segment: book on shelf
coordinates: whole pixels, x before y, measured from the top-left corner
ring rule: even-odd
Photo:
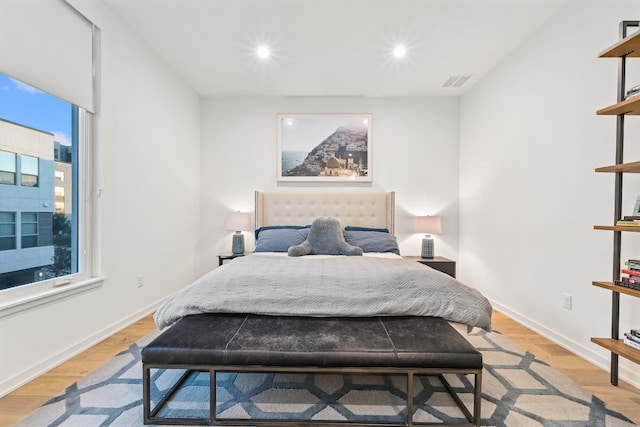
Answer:
[[[640,85],[635,85],[626,91],[625,98],[626,99],[640,94]]]
[[[627,91],[625,98],[626,99],[627,99],[640,95],[640,91]]]
[[[636,276],[621,275],[620,280],[630,284],[635,284],[640,283],[640,278]]]
[[[627,288],[636,290],[640,290],[640,283],[636,283],[628,281],[623,278],[619,279],[621,280],[614,280],[614,282],[613,282],[615,285]]]
[[[629,338],[625,336],[624,340],[623,338],[623,343],[627,345],[636,349],[640,350],[640,343],[630,340]]]
[[[622,270],[621,268],[621,273],[625,274],[632,277],[640,277],[640,270],[635,269],[631,269],[623,268]]]
[[[635,227],[640,227],[640,220],[619,220],[616,222],[616,226]]]
[[[634,259],[628,259],[620,270],[620,275],[619,279],[613,281],[614,285],[640,291],[640,260]],[[638,331],[640,332],[640,328]]]
[[[625,216],[621,219],[628,221],[636,221],[640,220],[640,216]]]
[[[624,336],[631,341],[632,341],[635,343],[640,344],[640,337],[635,336],[630,333],[624,333]]]

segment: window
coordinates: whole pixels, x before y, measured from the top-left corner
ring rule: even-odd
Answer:
[[[53,238],[52,234],[53,228],[53,214],[49,212],[23,212],[21,215],[21,249],[36,247],[51,246],[53,243]]]
[[[34,187],[38,186],[39,163],[37,158],[24,155],[20,155],[21,167],[21,184],[24,186]]]
[[[4,151],[0,151],[0,184],[5,184],[16,185],[16,154]]]
[[[16,248],[16,212],[0,212],[0,251],[12,250]]]
[[[79,147],[83,141],[81,127],[84,123],[84,110],[0,73],[0,87],[4,88],[0,103],[0,138],[3,142],[3,149],[0,153],[0,182],[13,185],[0,185],[0,198],[3,210],[0,214],[0,290],[14,288],[34,282],[34,276],[39,280],[46,280],[80,272],[82,268],[82,253],[79,249],[82,234],[79,228],[79,219],[84,213],[80,211],[78,184],[81,173]],[[18,104],[22,108],[11,108]]]
[[[92,251],[101,245],[94,238],[93,220],[100,217],[93,209],[99,206],[99,201],[88,188],[94,181],[89,169],[93,161],[91,139],[97,132],[94,121],[100,85],[101,30],[71,4],[76,1],[38,1],[38,13],[33,13],[33,3],[16,0],[3,9],[3,32],[20,41],[19,50],[7,42],[0,48],[2,59],[0,79],[0,150],[8,153],[0,162],[0,181],[11,181],[12,185],[0,184],[0,211],[14,214],[3,230],[12,248],[0,251],[0,317],[16,313],[101,285],[103,278],[95,275],[100,269],[98,252]],[[37,214],[37,246],[22,249],[22,213]],[[33,234],[25,232],[25,243],[33,245]],[[55,186],[64,187],[64,196],[55,196]],[[32,230],[35,223],[25,218],[25,225]]]
[[[22,249],[34,247],[38,247],[38,214],[34,212],[28,213],[24,211],[21,215],[21,247]]]

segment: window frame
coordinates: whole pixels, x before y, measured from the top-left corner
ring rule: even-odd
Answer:
[[[78,139],[77,152],[78,160],[77,177],[72,178],[78,183],[73,191],[77,191],[77,202],[74,211],[74,219],[77,223],[75,239],[77,243],[77,272],[62,276],[6,289],[0,291],[0,318],[14,314],[101,286],[106,278],[100,274],[99,251],[101,240],[95,225],[99,218],[99,210],[100,190],[96,191],[94,198],[93,185],[94,164],[100,161],[94,157],[95,147],[97,143],[96,123],[96,115],[78,107]]]
[[[11,174],[12,174],[13,178],[13,182],[4,182],[0,181],[0,184],[5,185],[16,185],[17,183],[17,155],[16,153],[4,150],[0,150],[0,154],[3,153],[8,154],[13,156],[13,171],[9,170],[5,170],[0,168],[0,173]]]
[[[0,213],[7,213],[13,215],[13,222],[3,221],[0,218],[0,225],[8,225],[13,224],[13,235],[4,235],[0,234],[0,239],[4,239],[13,238],[13,248],[2,249],[0,245],[0,252],[7,250],[13,250],[17,249],[17,212],[11,211],[1,211]]]
[[[24,212],[24,211],[20,213],[20,236],[21,242],[20,249],[31,248],[39,246],[39,212]],[[27,234],[25,231],[28,227],[25,226],[35,227],[35,232]],[[30,215],[35,215],[35,221],[31,220]],[[35,238],[35,243],[30,242],[34,236]],[[25,246],[25,241],[27,243]]]
[[[28,155],[21,154],[19,155],[20,161],[20,185],[28,187],[37,187],[40,185],[40,181],[39,177],[40,173],[40,158]],[[25,160],[30,159],[35,160],[36,165],[36,174],[26,173],[25,170]],[[35,177],[34,183],[28,183],[30,182],[25,183],[25,177]]]

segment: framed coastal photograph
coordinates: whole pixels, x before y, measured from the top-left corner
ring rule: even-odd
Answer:
[[[372,114],[363,114],[346,113],[342,114],[278,114],[277,119],[278,136],[277,141],[277,181],[310,182],[371,182],[371,146]]]

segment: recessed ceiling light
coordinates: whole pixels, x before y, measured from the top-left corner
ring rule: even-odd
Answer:
[[[256,52],[257,56],[262,59],[266,59],[269,58],[270,54],[270,49],[265,45],[261,45],[257,47]]]
[[[406,47],[402,45],[398,45],[394,47],[393,52],[394,57],[399,58],[401,58],[405,56],[406,54]]]

